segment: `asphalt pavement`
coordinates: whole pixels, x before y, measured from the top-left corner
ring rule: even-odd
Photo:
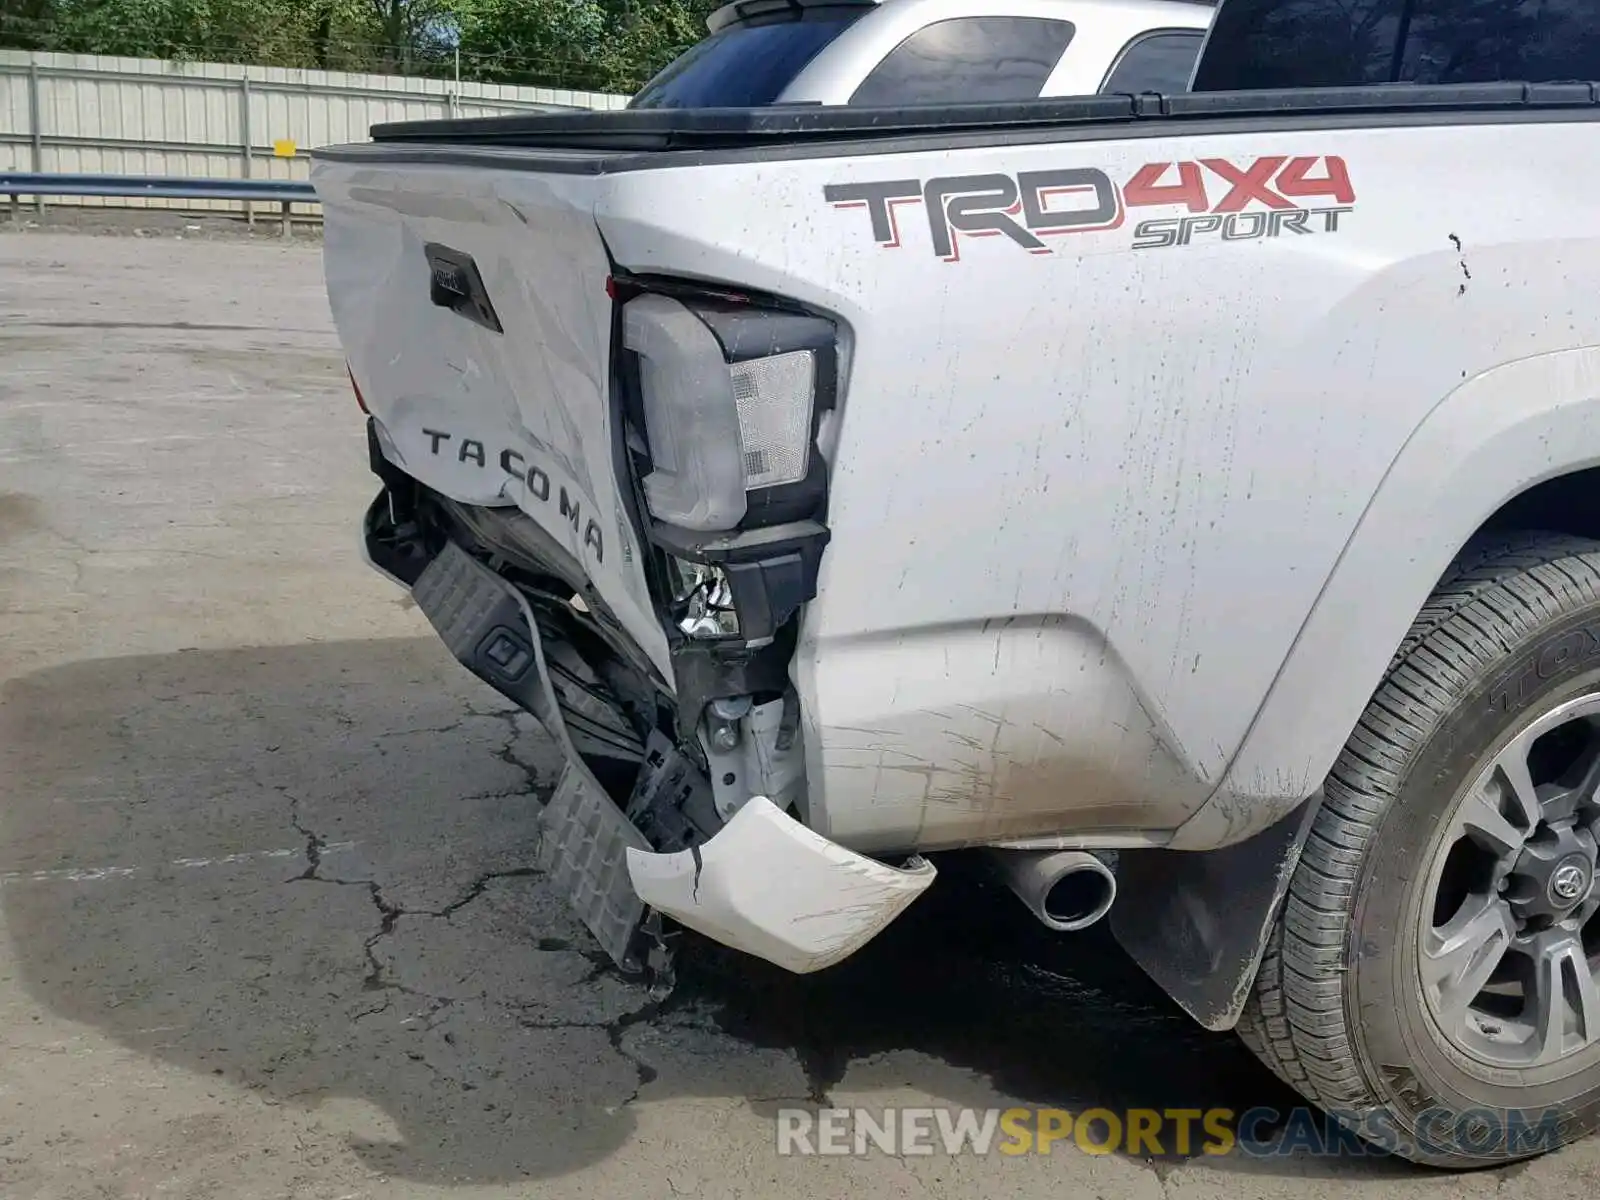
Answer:
[[[1593,1142],[1505,1171],[1445,1177],[1379,1158],[1288,1153],[1094,1153],[1065,1138],[1049,1154],[781,1155],[784,1113],[825,1108],[1280,1110],[1297,1103],[1230,1037],[1203,1033],[1164,999],[1103,935],[1055,938],[960,863],[881,940],[837,970],[801,980],[686,937],[675,990],[660,996],[615,973],[533,868],[536,813],[557,765],[538,727],[451,662],[406,597],[359,561],[357,522],[376,489],[324,298],[316,244],[182,236],[182,226],[150,238],[0,231],[0,923],[0,1196],[32,1197],[597,1197],[1071,1197],[1086,1200],[1297,1200],[1345,1194],[1568,1200],[1600,1191],[1600,1144]]]

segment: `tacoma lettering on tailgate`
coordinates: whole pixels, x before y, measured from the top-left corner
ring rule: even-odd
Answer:
[[[605,551],[601,527],[583,507],[581,495],[564,484],[554,485],[549,471],[529,463],[519,451],[508,448],[499,450],[497,456],[480,441],[464,437],[459,439],[451,432],[425,428],[421,433],[430,440],[432,455],[450,454],[460,464],[469,464],[481,469],[490,469],[491,462],[495,462],[501,471],[525,484],[527,496],[543,505],[555,505],[561,518],[570,524],[575,534],[581,533],[582,546],[593,552],[596,564],[604,563]]]
[[[1120,186],[1102,169],[1082,168],[826,185],[824,198],[837,209],[868,211],[873,240],[886,249],[903,247],[899,205],[922,204],[928,220],[932,253],[949,264],[961,261],[960,238],[1005,237],[1031,254],[1046,256],[1056,253],[1044,238],[1120,229],[1130,210],[1181,207],[1190,215],[1150,218],[1135,225],[1131,249],[1155,249],[1186,245],[1208,238],[1229,242],[1340,231],[1340,218],[1354,209],[1356,195],[1344,160],[1338,156],[1262,156],[1244,165],[1222,158],[1145,164]],[[1063,208],[1061,197],[1077,197],[1076,203]]]

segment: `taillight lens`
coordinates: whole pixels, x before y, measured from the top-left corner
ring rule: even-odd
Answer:
[[[732,376],[715,335],[693,312],[676,300],[660,295],[643,295],[630,302],[624,310],[624,345],[639,358],[640,399],[653,470],[642,480],[647,504],[655,517],[677,527],[698,531],[730,530],[738,525],[746,513],[746,488],[738,405]]]
[[[796,484],[806,479],[812,443],[813,410],[816,391],[816,354],[810,350],[799,350],[732,364],[730,370],[737,407],[745,474],[744,484],[746,491]]]
[[[641,484],[652,516],[676,528],[698,532],[728,532],[768,511],[772,499],[812,481],[818,409],[832,406],[834,387],[824,372],[832,369],[836,332],[832,323],[820,317],[714,302],[688,304],[669,296],[648,292],[627,302],[623,310],[623,346],[637,358],[639,400],[651,465]]]

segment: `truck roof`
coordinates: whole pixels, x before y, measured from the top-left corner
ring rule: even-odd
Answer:
[[[889,6],[906,7],[929,2],[926,0],[734,0],[711,13],[707,21],[707,29],[713,33],[733,23],[813,8],[872,8]],[[1079,0],[1072,7],[1113,7],[1122,11],[1139,10],[1157,13],[1174,9],[1192,10],[1196,8],[1214,9],[1221,0]],[[971,6],[975,14],[982,13],[986,6],[976,2]]]

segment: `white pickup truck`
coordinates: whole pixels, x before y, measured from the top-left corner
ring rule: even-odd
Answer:
[[[1186,94],[1129,94],[879,107],[842,103],[678,108],[379,126],[371,142],[318,152],[328,291],[383,487],[364,524],[368,560],[409,590],[463,665],[542,719],[569,763],[540,819],[547,871],[620,964],[664,967],[663,934],[676,923],[800,973],[855,953],[935,882],[934,852],[983,854],[1045,924],[1067,931],[1106,917],[1122,946],[1200,1023],[1239,1031],[1271,1068],[1359,1135],[1419,1162],[1458,1168],[1527,1157],[1589,1132],[1600,1120],[1600,801],[1600,219],[1595,86],[1600,34],[1583,5],[1439,0],[1222,0]],[[748,20],[805,22],[812,5]]]

